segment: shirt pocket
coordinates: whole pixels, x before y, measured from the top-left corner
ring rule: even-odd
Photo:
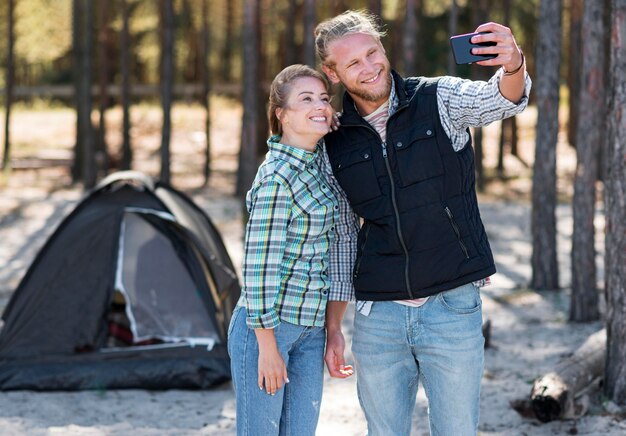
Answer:
[[[378,182],[372,158],[372,151],[370,147],[365,147],[341,155],[337,157],[334,168],[335,176],[348,198],[352,205],[357,205],[381,196],[381,191]]]
[[[405,187],[421,181],[442,175],[444,171],[443,163],[439,151],[435,128],[432,121],[429,119],[417,122],[410,130],[403,134],[397,136],[398,140],[393,143],[394,150],[396,154],[396,161],[399,177],[399,186]]]

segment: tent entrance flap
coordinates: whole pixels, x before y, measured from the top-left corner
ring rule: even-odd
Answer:
[[[211,349],[216,342],[220,342],[219,335],[213,322],[209,316],[199,290],[200,279],[194,277],[194,271],[202,271],[201,267],[193,267],[203,262],[193,251],[185,248],[188,244],[177,225],[174,216],[166,216],[160,211],[141,210],[127,208],[121,223],[120,239],[115,279],[116,289],[124,295],[126,302],[126,312],[129,319],[134,342],[158,339],[168,342],[186,341],[191,344],[203,345]]]

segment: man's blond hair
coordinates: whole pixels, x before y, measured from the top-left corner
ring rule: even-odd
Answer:
[[[381,28],[375,15],[371,14],[365,10],[348,10],[348,11],[320,23],[316,28],[314,33],[315,37],[316,52],[320,59],[322,64],[330,66],[327,62],[329,45],[334,41],[347,35],[361,33],[373,36],[379,41],[386,33]]]

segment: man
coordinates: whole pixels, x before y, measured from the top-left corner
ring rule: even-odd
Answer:
[[[391,69],[380,39],[383,35],[372,16],[360,12],[348,11],[316,26],[316,47],[323,70],[332,83],[345,85],[340,129],[325,136],[329,165],[362,225],[348,213],[336,227],[337,249],[333,250],[334,264],[350,265],[357,302],[352,349],[355,359],[359,400],[367,419],[369,436],[409,435],[418,382],[421,378],[429,403],[430,434],[450,436],[475,435],[478,427],[480,386],[484,358],[480,288],[496,270],[478,208],[475,192],[474,157],[468,128],[512,116],[526,108],[530,86],[523,55],[509,29],[494,22],[481,25],[475,31],[491,33],[474,37],[472,43],[495,41],[496,46],[476,48],[473,54],[497,54],[495,58],[477,63],[484,66],[501,66],[489,82],[475,82],[447,76],[439,78],[403,78]],[[331,376],[341,377],[344,370],[344,339],[340,327],[347,302],[332,301],[327,312],[327,347],[325,359]],[[345,267],[343,276],[331,278],[343,285],[351,280]],[[343,270],[335,265],[330,274]]]

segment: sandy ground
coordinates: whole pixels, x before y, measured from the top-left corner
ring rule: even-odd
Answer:
[[[602,327],[600,322],[589,324],[567,324],[570,238],[572,226],[571,208],[565,204],[558,207],[558,245],[562,292],[535,292],[526,288],[530,278],[530,209],[526,201],[504,201],[492,196],[481,201],[481,208],[499,271],[492,279],[492,284],[482,291],[484,317],[492,321],[492,346],[486,350],[486,367],[482,383],[480,435],[625,435],[626,431],[624,416],[609,412],[599,396],[592,394],[591,408],[581,418],[544,424],[534,419],[521,417],[511,406],[510,400],[528,398],[533,380],[550,369],[557,361],[573,352],[587,336]],[[131,390],[41,393],[25,391],[0,392],[0,435],[227,435],[235,435],[235,399],[230,382],[215,389],[206,391],[153,391]],[[79,187],[71,187],[65,170],[23,171],[0,191],[0,312],[28,266],[49,235],[83,195]],[[209,214],[222,234],[235,264],[240,264],[242,249],[242,228],[239,202],[232,197],[232,174],[235,155],[219,135],[227,134],[219,129],[214,140],[215,174],[208,188],[198,188],[196,172],[180,171],[186,157],[174,161],[175,184],[182,185]],[[334,380],[326,376],[318,435],[364,435],[366,424],[357,400],[355,379]],[[428,435],[427,401],[421,388],[413,420],[413,435]],[[601,212],[596,219],[598,252],[603,253],[603,218]],[[352,330],[353,307],[349,307],[344,329],[349,344]],[[194,135],[182,139],[175,135],[173,140],[193,149]],[[598,254],[599,286],[603,281],[602,256]],[[153,174],[154,168],[147,164],[145,171]],[[153,162],[146,153],[145,163]],[[234,108],[231,117],[239,119]],[[514,180],[508,189],[516,190]]]

